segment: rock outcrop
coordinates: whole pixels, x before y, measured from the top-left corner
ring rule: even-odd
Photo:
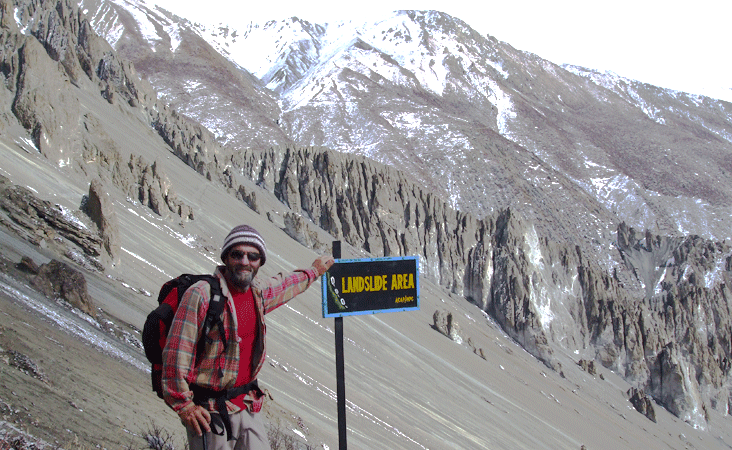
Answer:
[[[462,337],[460,334],[460,327],[454,320],[452,313],[448,311],[442,311],[436,310],[433,314],[433,321],[432,328],[449,338],[458,343],[462,343]]]
[[[86,212],[98,228],[103,242],[104,248],[115,263],[119,261],[119,253],[121,250],[119,226],[113,204],[108,194],[99,179],[95,179],[90,183],[88,199],[86,203]]]
[[[116,58],[109,44],[95,34],[75,4],[68,1],[42,0],[24,3],[18,6],[17,15],[27,26],[27,35],[17,32],[12,2],[4,0],[2,23],[6,25],[2,30],[2,65],[7,87],[15,95],[11,108],[16,118],[31,134],[36,147],[51,161],[69,161],[83,141],[83,123],[79,119],[82,115],[76,88],[84,85],[97,87],[100,93],[113,91],[130,103],[145,102],[154,98],[151,88],[135,77],[132,67]]]
[[[589,361],[583,359],[578,362],[578,366],[580,366],[584,371],[593,376],[597,376],[597,370],[595,364],[595,362],[591,360]]]
[[[291,212],[287,212],[284,217],[284,231],[292,238],[307,248],[312,248],[317,250],[322,249],[327,247],[327,244],[321,240],[317,231],[317,227],[313,225],[310,221],[301,215]]]
[[[554,352],[593,351],[596,361],[640,387],[673,413],[694,424],[704,426],[704,404],[724,414],[730,404],[731,379],[728,342],[732,342],[732,327],[727,306],[732,296],[729,290],[732,249],[726,244],[709,242],[698,237],[674,238],[637,233],[622,223],[619,227],[615,259],[621,262],[608,271],[580,248],[551,241],[539,235],[531,223],[507,208],[495,216],[480,220],[450,208],[437,197],[426,192],[397,171],[364,158],[347,156],[319,148],[277,148],[262,152],[251,151],[231,160],[231,164],[260,186],[269,190],[293,211],[304,215],[337,238],[377,255],[419,255],[422,274],[480,306],[494,318],[510,336],[550,367],[559,370]],[[307,245],[303,228],[291,219],[286,226]]]
[[[83,274],[66,263],[55,260],[51,260],[49,263],[40,265],[37,275],[31,279],[34,286],[41,292],[48,297],[64,300],[74,307],[95,318],[96,312],[94,303],[88,293],[86,280]]]
[[[59,254],[65,254],[78,262],[101,271],[102,267],[97,259],[102,253],[102,239],[98,234],[87,227],[74,215],[47,201],[39,199],[29,189],[14,185],[6,178],[0,176],[0,208],[5,214],[0,216],[2,222],[30,242],[43,247],[55,248]]]
[[[10,366],[13,367],[29,376],[34,378],[46,384],[49,384],[49,379],[39,364],[26,355],[17,351],[12,349],[5,351],[0,346],[0,359]],[[2,331],[0,328],[0,334]]]
[[[157,214],[165,217],[169,212],[185,220],[192,220],[194,216],[192,207],[181,201],[174,192],[168,179],[158,168],[157,161],[149,165],[143,157],[131,155],[128,167],[132,175],[133,183],[127,186],[127,190],[144,205],[148,207]]]
[[[656,422],[655,410],[651,398],[646,395],[642,389],[631,388],[627,393],[629,400],[637,411],[647,417],[650,421]]]
[[[91,180],[96,178],[107,179],[129,197],[137,199],[163,217],[171,213],[185,220],[192,220],[192,207],[178,199],[165,175],[155,162],[149,163],[141,155],[130,154],[128,160],[95,114],[85,112],[81,99],[85,95],[100,96],[112,103],[121,102],[129,113],[143,117],[148,124],[181,124],[182,128],[193,127],[200,134],[202,127],[178,116],[159,103],[149,84],[141,80],[130,63],[120,60],[106,41],[95,34],[76,4],[67,0],[38,0],[25,2],[17,7],[17,16],[26,26],[27,34],[20,33],[16,23],[13,2],[2,0],[0,11],[3,27],[0,31],[0,71],[4,80],[3,94],[12,100],[2,106],[4,122],[8,125],[16,122],[27,130],[39,152],[60,167],[71,166],[83,173]],[[177,146],[179,157],[189,154],[206,155],[205,150],[193,140],[185,146],[187,153]],[[161,131],[162,138],[173,146],[175,140]],[[191,165],[199,164],[200,156],[191,158]],[[206,139],[216,140],[209,133]]]

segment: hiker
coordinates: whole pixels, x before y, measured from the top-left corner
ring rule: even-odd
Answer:
[[[266,246],[262,237],[253,227],[241,225],[233,228],[224,241],[220,257],[224,265],[217,267],[214,274],[220,281],[220,290],[225,301],[220,326],[211,328],[201,359],[195,357],[200,327],[211,299],[210,283],[200,280],[186,291],[176,312],[163,352],[162,388],[165,401],[180,417],[187,430],[190,450],[246,449],[255,450],[270,448],[264,422],[258,413],[262,407],[264,395],[257,385],[257,377],[265,358],[265,315],[304,291],[334,264],[333,256],[323,254],[313,262],[312,267],[265,279],[257,277],[257,272],[267,259]],[[226,338],[221,338],[221,330]]]

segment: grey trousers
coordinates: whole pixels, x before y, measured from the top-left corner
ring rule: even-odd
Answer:
[[[262,417],[261,413],[251,413],[248,411],[244,410],[230,415],[232,429],[232,433],[235,439],[227,441],[226,432],[221,436],[211,432],[205,433],[206,437],[206,450],[270,450],[270,447],[265,426]],[[197,436],[192,432],[190,428],[187,428],[189,450],[204,450],[202,436]],[[211,416],[217,416],[217,413],[211,412]]]

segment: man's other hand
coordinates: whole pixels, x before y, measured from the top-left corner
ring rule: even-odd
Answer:
[[[335,262],[333,256],[325,254],[319,257],[313,262],[312,267],[318,272],[318,276],[322,276]]]
[[[203,431],[207,432],[211,431],[210,425],[211,419],[210,413],[206,409],[199,405],[196,405],[195,407],[185,411],[186,412],[181,412],[180,416],[181,420],[186,427],[192,429],[196,436],[201,436]]]

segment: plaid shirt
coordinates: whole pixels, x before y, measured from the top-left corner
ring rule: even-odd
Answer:
[[[204,281],[197,282],[186,291],[176,312],[163,353],[163,369],[162,382],[164,389],[164,399],[171,408],[178,413],[194,406],[190,384],[217,390],[223,390],[233,387],[238,375],[240,354],[239,347],[236,343],[237,323],[235,307],[224,276],[225,266],[218,266],[214,274],[220,279],[222,294],[228,298],[222,317],[227,345],[225,349],[217,326],[208,335],[213,339],[207,343],[200,361],[195,361],[196,345],[200,337],[201,325],[204,321],[210,298],[210,285]],[[252,380],[256,379],[265,359],[265,340],[266,330],[264,315],[277,308],[304,291],[318,278],[318,272],[313,267],[288,274],[280,274],[269,279],[255,278],[252,284],[252,291],[257,309],[257,335],[252,353],[251,368]],[[235,412],[241,409],[227,400],[228,411]],[[248,404],[257,400],[248,396],[244,401]],[[212,400],[208,408],[214,412],[215,406]]]

